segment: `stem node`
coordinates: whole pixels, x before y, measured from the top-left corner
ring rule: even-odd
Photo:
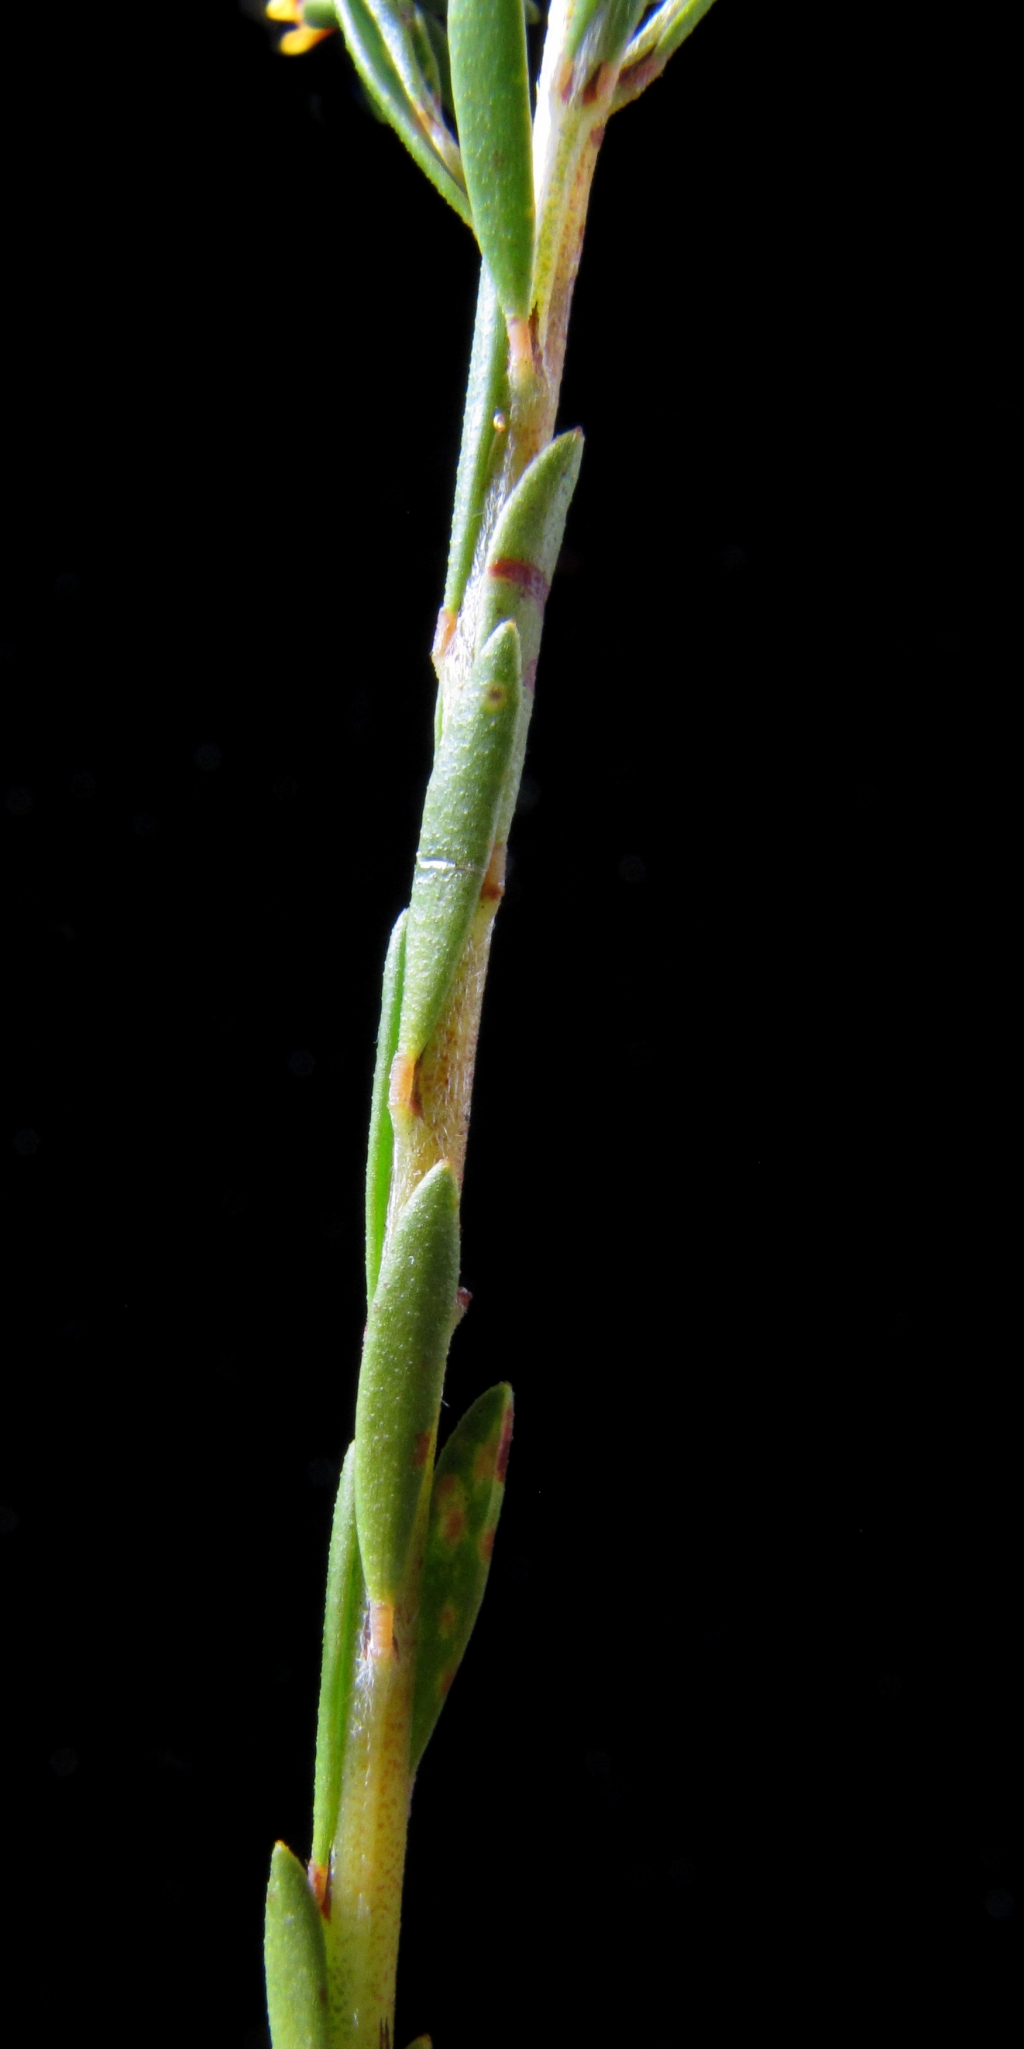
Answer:
[[[389,1601],[372,1601],[370,1608],[370,1630],[369,1653],[375,1664],[391,1664],[398,1658],[394,1632],[395,1612],[393,1603]]]

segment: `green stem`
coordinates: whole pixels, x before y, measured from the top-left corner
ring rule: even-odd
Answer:
[[[408,1765],[423,1524],[414,1543],[414,1562],[395,1613],[396,1656],[364,1654],[353,1694],[342,1771],[343,1791],[331,1862],[330,1917],[325,1926],[332,2025],[338,2049],[376,2049],[393,2038],[393,2008],[410,1785]],[[571,189],[552,231],[544,285],[542,342],[514,384],[505,456],[473,535],[457,501],[450,594],[459,593],[462,631],[436,658],[442,692],[460,686],[471,662],[484,550],[509,494],[529,463],[553,439],[567,327],[593,171],[614,79],[610,71],[598,97],[575,117]],[[418,1112],[403,1117],[393,1101],[395,1136],[385,1243],[414,1188],[440,1159],[449,1160],[460,1184],[465,1155],[477,1040],[493,922],[503,886],[504,846],[496,847],[491,872],[441,1017],[417,1069]],[[472,474],[475,497],[493,458],[489,414],[502,378],[501,358],[493,346],[493,300],[484,282],[481,289],[470,391],[480,418],[467,416],[459,499],[472,496],[462,473]],[[426,1513],[430,1486],[421,1497]]]
[[[367,1615],[356,1680],[351,1695],[342,1767],[342,1794],[332,1850],[324,1920],[332,2049],[378,2049],[394,2042],[394,2000],[411,1783],[409,1765],[416,1658],[416,1631],[429,1503],[431,1459],[426,1475],[409,1572],[395,1608],[393,1642],[372,1648]]]
[[[511,100],[505,92],[523,39],[520,0],[494,0],[494,18],[474,0],[451,0],[460,64],[452,76],[484,264],[482,268],[446,585],[433,653],[439,683],[435,756],[412,897],[389,947],[371,1124],[367,1200],[367,1322],[354,1444],[339,1493],[328,1593],[313,1852],[306,1889],[297,1860],[279,1844],[267,1903],[268,1988],[278,2049],[391,2049],[415,1718],[418,1761],[474,1619],[486,1577],[511,1433],[511,1391],[502,1385],[478,1401],[444,1448],[433,1509],[431,1491],[445,1350],[458,1315],[459,1204],[484,982],[526,741],[544,610],[582,450],[577,430],[554,438],[569,319],[596,159],[611,111],[641,91],[712,1],[669,0],[625,52],[600,26],[598,0],[552,0],[532,137],[532,196],[528,214],[520,187],[531,183],[529,118],[525,71]],[[414,155],[465,218],[461,157],[445,132],[432,149],[417,124],[421,79],[401,8],[381,0],[337,0],[357,68]],[[423,1627],[423,1689],[416,1695],[417,1647]],[[419,1612],[427,1553],[427,1620]]]
[[[383,2027],[392,2030],[408,1806],[408,1758],[411,1699],[395,1661],[371,1667],[357,1689],[356,1720],[346,1747],[342,1798],[332,1859],[331,1912],[325,1927],[331,2016],[339,2049],[379,2049]]]

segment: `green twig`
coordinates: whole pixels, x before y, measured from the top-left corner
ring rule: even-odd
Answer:
[[[393,2049],[395,1983],[408,1810],[415,1774],[467,1644],[484,1592],[504,1486],[512,1423],[512,1391],[502,1384],[476,1399],[435,1461],[445,1359],[462,1307],[459,1279],[459,1209],[482,994],[527,740],[547,596],[581,462],[580,432],[554,433],[570,312],[594,168],[609,116],[643,90],[706,11],[712,0],[669,0],[638,29],[644,0],[552,0],[534,118],[530,116],[523,0],[447,0],[447,29],[406,0],[337,0],[338,18],[361,80],[425,172],[475,230],[482,260],[447,576],[433,652],[439,684],[433,757],[409,906],[388,946],[371,1111],[366,1190],[367,1317],[353,1440],[344,1463],[331,1538],[317,1747],[312,1854],[307,1873],[282,1843],[275,1848],[267,1897],[266,1971],[273,2049]],[[324,0],[271,0],[275,18],[300,22],[299,44],[323,34]],[[450,102],[459,140],[443,122]]]

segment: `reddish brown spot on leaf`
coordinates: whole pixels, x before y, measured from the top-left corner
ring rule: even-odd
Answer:
[[[503,895],[505,885],[506,849],[505,844],[494,846],[481,888],[481,900],[485,902],[490,901],[499,901]]]
[[[461,1541],[466,1532],[465,1489],[462,1481],[457,1475],[449,1473],[443,1476],[437,1487],[435,1499],[439,1534],[443,1542],[453,1546]]]
[[[417,1434],[415,1439],[412,1463],[413,1470],[421,1469],[425,1465],[428,1454],[432,1432],[428,1429]]]
[[[311,1858],[307,1867],[307,1879],[316,1902],[324,1919],[329,1921],[331,1916],[331,1901],[330,1870],[329,1866],[318,1865]]]
[[[453,1546],[461,1541],[466,1533],[467,1521],[464,1509],[459,1505],[454,1505],[442,1513],[440,1520],[440,1532],[444,1541]]]
[[[635,97],[658,75],[659,63],[657,52],[654,52],[636,64],[622,71],[619,78],[619,87],[620,93],[625,90]]]
[[[541,570],[535,565],[521,559],[501,557],[489,564],[488,573],[493,580],[501,580],[511,583],[525,596],[531,599],[543,608],[549,592],[549,586]]]
[[[585,83],[580,97],[583,104],[590,105],[602,94],[606,92],[612,81],[613,66],[606,62],[600,62]]]
[[[596,149],[600,147],[605,135],[605,126],[607,125],[602,123],[595,126],[592,130],[590,136],[591,145]]]
[[[495,1537],[495,1530],[493,1526],[482,1530],[478,1543],[478,1552],[482,1561],[488,1563],[492,1555]]]
[[[463,1286],[457,1287],[457,1299],[462,1310],[466,1311],[470,1305],[472,1300],[472,1292]]]
[[[444,1603],[438,1618],[438,1633],[443,1638],[447,1638],[452,1635],[457,1619],[457,1611],[453,1602],[449,1600]]]
[[[439,1682],[439,1691],[443,1697],[447,1695],[456,1673],[457,1668],[453,1667],[443,1674]]]

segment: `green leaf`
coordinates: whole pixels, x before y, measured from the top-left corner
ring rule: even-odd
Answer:
[[[519,639],[515,624],[506,621],[493,632],[477,657],[468,680],[447,705],[441,739],[426,794],[406,931],[404,976],[398,1050],[401,1059],[418,1062],[434,1030],[459,962],[486,878],[495,839],[495,827],[516,735],[521,696]]]
[[[442,1160],[425,1175],[400,1213],[386,1251],[367,1324],[357,1397],[355,1444],[355,1513],[362,1567],[371,1602],[393,1604],[404,1575],[424,1478],[433,1450],[447,1350],[456,1317],[459,1255],[458,1191],[451,1165]]]
[[[283,1842],[276,1843],[273,1853],[266,1902],[264,1955],[268,2011],[273,2049],[331,2049],[325,1947],[322,1920],[301,1864]]]
[[[362,83],[426,175],[470,227],[473,221],[463,182],[459,154],[453,141],[445,162],[429,140],[404,87],[385,40],[365,0],[336,0],[338,17],[350,55]]]
[[[501,619],[513,618],[518,626],[522,648],[524,685],[531,689],[546,599],[563,538],[565,522],[582,460],[583,436],[578,428],[556,437],[528,466],[502,509],[487,553],[476,632],[479,640],[485,639]]]
[[[423,30],[431,48],[438,78],[438,94],[444,112],[454,121],[454,104],[451,86],[450,61],[447,33],[444,23],[432,12],[424,12],[421,16]]]
[[[670,57],[688,37],[710,8],[713,0],[666,0],[663,4],[644,24],[626,51],[612,106],[614,111],[636,98],[664,69]]]
[[[416,10],[413,5],[392,4],[392,0],[367,0],[367,4],[389,53],[395,70],[413,107],[424,102],[429,81],[423,75],[413,24]]]
[[[389,1073],[397,1049],[403,985],[407,912],[402,913],[392,931],[384,968],[382,1000],[371,1101],[365,1200],[367,1305],[369,1309],[377,1283],[384,1240],[393,1156],[393,1128],[388,1106]]]
[[[443,27],[413,5],[409,8],[408,31],[413,51],[423,79],[438,107],[443,106],[442,78],[434,35],[431,31],[431,26],[441,42],[447,63],[447,41]]]
[[[645,9],[646,0],[569,0],[563,44],[565,55],[573,59],[576,67],[576,88],[583,86],[599,63],[616,59],[624,49]]]
[[[534,235],[532,139],[523,0],[449,0],[448,25],[452,85],[464,172],[477,238],[507,320],[530,317]]]
[[[411,1747],[411,1772],[416,1770],[465,1651],[482,1602],[503,1495],[513,1419],[512,1389],[501,1383],[478,1398],[457,1425],[439,1457],[433,1483],[422,1587]]]
[[[675,4],[659,11],[659,16],[664,16],[657,42],[658,54],[665,61],[673,54],[689,36],[713,4],[713,0],[675,0]]]
[[[301,12],[304,24],[309,27],[323,29],[337,29],[338,21],[334,0],[302,0]]]
[[[571,430],[550,443],[527,468],[502,510],[487,555],[474,631],[479,644],[502,619],[513,619],[519,630],[523,690],[513,755],[495,827],[496,843],[506,842],[522,772],[546,599],[563,538],[565,521],[582,460],[583,438],[580,430]]]
[[[365,1601],[365,1592],[356,1533],[354,1491],[354,1446],[350,1446],[343,1465],[333,1519],[329,1555],[316,1750],[312,1863],[326,1873],[340,1807],[343,1751]]]
[[[494,458],[504,437],[495,431],[495,415],[507,415],[510,403],[507,336],[503,317],[486,263],[482,260],[462,434],[444,600],[444,606],[454,617],[462,603],[479,535],[488,487],[493,473]]]

